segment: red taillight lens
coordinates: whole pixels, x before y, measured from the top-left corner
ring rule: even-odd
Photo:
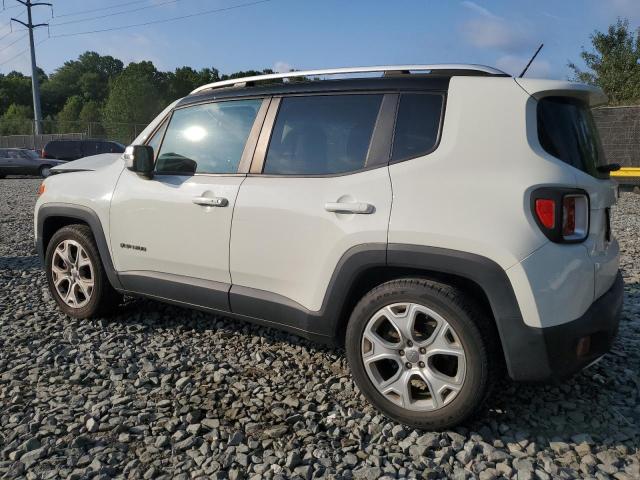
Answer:
[[[553,229],[555,225],[555,201],[551,199],[535,199],[535,211],[538,218],[541,224],[545,227],[549,229]]]

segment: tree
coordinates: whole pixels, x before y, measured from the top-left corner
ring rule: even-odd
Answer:
[[[75,95],[68,99],[63,108],[57,116],[58,129],[61,133],[76,132],[85,129],[80,126],[78,121],[83,107],[83,102],[81,96]]]
[[[573,70],[575,80],[601,87],[609,97],[610,103],[615,104],[634,103],[640,101],[640,29],[635,30],[630,29],[628,20],[618,19],[617,24],[610,25],[606,33],[595,31],[591,36],[593,51],[582,50],[581,56],[588,69],[583,71],[573,63],[569,63],[569,67]]]
[[[0,74],[0,115],[4,114],[11,104],[24,105],[31,105],[31,78],[26,76],[19,72],[13,71],[6,75]]]
[[[30,107],[23,105],[11,104],[6,111],[0,118],[0,135],[23,134],[30,134],[33,126],[33,112]]]
[[[148,124],[163,108],[163,100],[160,92],[161,84],[161,76],[152,63],[143,61],[143,62],[129,64],[117,78],[112,82],[109,95],[104,108],[103,118],[107,125],[107,130],[114,139],[127,143],[132,140],[134,133],[130,124]]]
[[[77,60],[67,61],[51,75],[46,83],[42,85],[42,101],[44,114],[55,114],[60,111],[71,96],[78,95],[84,100],[104,101],[108,95],[110,82],[123,71],[123,62],[111,56],[102,56],[95,52],[85,52],[79,56]]]

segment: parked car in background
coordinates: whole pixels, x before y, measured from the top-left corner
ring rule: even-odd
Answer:
[[[125,146],[115,141],[99,140],[52,140],[46,144],[42,151],[42,157],[49,159],[68,160],[75,160],[84,157],[105,153],[124,153]]]
[[[55,160],[41,158],[38,153],[32,150],[17,148],[4,148],[0,150],[0,179],[8,175],[37,175],[44,178],[50,175],[50,169],[55,166],[66,162]]]

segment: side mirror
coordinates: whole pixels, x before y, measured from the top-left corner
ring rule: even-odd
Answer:
[[[154,167],[154,153],[152,147],[144,145],[131,145],[126,148],[123,157],[126,164],[126,168],[146,178],[152,178]]]

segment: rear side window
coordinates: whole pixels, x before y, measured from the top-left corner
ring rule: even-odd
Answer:
[[[83,141],[82,144],[83,155],[86,156],[92,156],[101,153],[100,148],[101,142],[91,141]]]
[[[302,97],[289,97],[282,100],[266,156],[263,174],[287,174],[310,175],[335,174],[355,171],[365,167],[369,147],[383,96],[370,94],[353,95],[348,94],[329,96],[325,95]]]
[[[174,111],[168,126],[157,157],[156,169],[157,173],[217,173],[221,174],[236,173],[248,137],[263,99],[252,99],[250,100],[226,101],[181,108]]]
[[[609,174],[605,172],[599,172],[596,167],[607,164],[600,141],[599,135],[590,110],[585,103],[577,99],[562,97],[546,97],[539,101],[537,107],[537,117],[538,137],[541,145],[546,152],[572,166],[597,178],[608,178]]]
[[[434,150],[438,143],[443,104],[443,94],[402,94],[399,103],[393,144],[392,161],[399,161],[424,155]]]

